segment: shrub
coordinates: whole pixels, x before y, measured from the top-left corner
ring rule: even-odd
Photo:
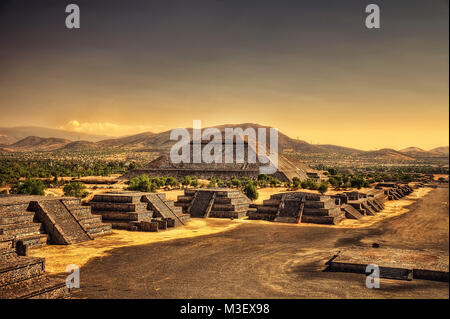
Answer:
[[[251,200],[253,201],[257,199],[258,199],[259,195],[255,185],[252,183],[247,183],[244,188],[244,192],[247,197]]]
[[[318,190],[321,194],[325,194],[328,190],[328,183],[325,181],[324,181],[319,185]]]
[[[298,189],[301,185],[301,181],[298,177],[294,177],[292,181],[292,185],[294,189]]]
[[[197,179],[193,179],[190,184],[192,187],[198,187],[199,183]]]
[[[86,197],[86,196],[90,193],[86,191],[86,187],[83,183],[77,182],[70,182],[63,187],[64,195],[73,197],[82,198]]]
[[[140,176],[132,179],[131,178],[129,185],[127,189],[130,190],[140,191],[145,192],[153,192],[156,190],[157,186],[156,184],[151,182],[151,181],[147,175],[144,174]]]
[[[38,179],[27,179],[26,181],[17,185],[11,189],[12,193],[20,194],[35,195],[43,195],[45,194],[45,190],[47,187],[44,182]]]

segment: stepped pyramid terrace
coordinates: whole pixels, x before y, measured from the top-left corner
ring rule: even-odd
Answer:
[[[66,284],[65,277],[54,276],[50,276],[45,273],[45,259],[37,257],[19,256],[16,251],[16,241],[13,236],[7,235],[0,235],[0,299],[46,299],[65,298],[69,296],[69,292]]]
[[[37,196],[6,195],[0,197],[0,234],[7,236],[11,236],[25,248],[39,247],[48,243],[66,245],[91,240],[99,236],[107,235],[111,233],[111,225],[102,223],[101,217],[92,215],[89,207],[82,206],[80,199],[65,197],[57,198],[53,197]]]
[[[155,231],[164,230],[170,227],[177,227],[186,224],[190,218],[189,214],[184,214],[181,208],[175,206],[173,201],[167,200],[164,193],[126,192],[115,192],[113,193],[105,193],[97,195],[88,203],[94,214],[102,216],[103,221],[111,224],[114,229],[122,229],[134,231]]]
[[[249,206],[249,200],[243,193],[238,190],[223,188],[212,188],[208,189],[185,189],[184,194],[179,196],[175,205],[183,209],[183,212],[191,215],[191,217],[198,217],[205,218],[209,217],[224,218],[242,218],[246,216]]]
[[[232,153],[230,157],[234,159],[232,163],[225,163],[226,152],[225,145],[223,142],[218,146],[222,148],[222,159],[220,163],[194,163],[193,158],[193,150],[192,141],[190,144],[190,159],[189,163],[173,163],[170,158],[169,154],[165,153],[142,168],[132,170],[123,175],[121,179],[130,179],[145,174],[151,177],[155,177],[162,176],[180,178],[187,176],[195,177],[201,179],[207,179],[211,177],[227,180],[237,177],[257,178],[260,173],[259,167],[268,165],[260,162],[257,156],[256,163],[249,162],[248,155],[249,144],[245,141],[244,146],[245,153],[243,163],[236,163],[236,144],[233,144]],[[283,182],[291,182],[294,177],[304,180],[310,177],[319,179],[324,177],[318,172],[304,164],[295,162],[278,153],[278,169],[272,176]],[[207,141],[201,141],[202,151],[211,142]]]
[[[264,200],[262,205],[257,205],[256,211],[249,211],[248,215],[250,219],[261,219],[271,221],[289,223],[307,223],[330,224],[336,224],[345,218],[345,214],[331,196],[302,192],[288,192],[271,195],[270,199]]]

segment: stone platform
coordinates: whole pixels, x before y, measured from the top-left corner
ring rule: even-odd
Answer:
[[[45,273],[45,261],[43,258],[20,256],[16,253],[15,241],[13,237],[9,237],[4,235],[0,235],[0,299],[43,299],[66,298],[69,294],[64,278],[59,277],[49,276]]]
[[[335,256],[327,263],[330,271],[358,273],[365,273],[366,267],[370,264],[377,265],[380,270],[380,278],[396,279],[403,280],[422,279],[449,282],[449,256],[438,252],[427,251],[427,252],[397,249],[373,248],[367,249],[350,249],[342,251]]]
[[[226,188],[209,188],[207,189],[186,189],[184,195],[180,195],[175,205],[183,209],[183,212],[189,214],[193,217],[208,218],[206,217],[223,218],[242,218],[246,216],[249,206],[249,199],[241,192],[239,190]]]
[[[32,196],[10,195],[0,197],[0,234],[13,237],[20,246],[34,248],[50,243],[57,244],[70,244],[90,240],[98,236],[105,235],[111,233],[111,226],[103,224],[100,217],[92,215],[89,207],[84,207],[79,199],[64,197],[59,198],[42,196]]]
[[[173,201],[167,200],[164,193],[128,192],[116,192],[112,193],[105,193],[96,195],[88,204],[91,208],[93,213],[102,216],[103,221],[110,223],[114,229],[122,229],[134,231],[157,231],[166,229],[169,227],[175,227],[185,225],[190,219],[189,215],[183,213],[181,208],[175,206]]]
[[[248,215],[250,219],[259,219],[278,222],[295,223],[307,223],[330,224],[336,224],[345,218],[345,213],[341,211],[340,205],[336,205],[335,200],[329,196],[303,192],[289,192],[287,193],[281,193],[272,195],[269,200],[264,200],[262,205],[258,205],[255,211],[249,211]]]

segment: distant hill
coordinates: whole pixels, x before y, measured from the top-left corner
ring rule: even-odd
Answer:
[[[387,148],[385,149],[365,152],[365,155],[374,159],[386,160],[403,161],[413,161],[416,159],[412,157],[395,150]]]
[[[164,153],[177,141],[170,141],[171,130],[159,133],[148,132],[117,138],[101,138],[101,136],[70,132],[37,127],[19,127],[17,128],[0,128],[0,151],[44,151],[61,149],[68,151],[78,151],[106,148],[116,148],[132,150],[151,150],[155,152]],[[429,157],[441,157],[449,154],[449,147],[439,147],[429,151],[416,147],[409,147],[398,151],[391,149],[384,149],[373,151],[366,151],[335,145],[324,144],[320,145],[310,144],[302,140],[291,138],[281,132],[278,132],[278,151],[286,155],[292,153],[338,155],[351,155],[371,159],[393,161],[412,161]],[[215,127],[224,135],[225,128],[234,128],[239,127],[245,130],[250,127],[256,129],[269,127],[251,123],[227,124]],[[32,131],[43,135],[33,135],[17,138]],[[192,128],[187,129],[192,135]]]
[[[398,151],[404,153],[423,152],[428,152],[420,148],[416,147],[409,147],[401,150]]]
[[[96,142],[107,138],[107,136],[97,135],[67,131],[64,130],[52,129],[41,127],[28,126],[26,127],[0,127],[0,144],[12,144],[21,140],[29,136],[35,136],[43,138],[58,138],[70,140],[72,141],[83,140],[94,142]]]
[[[33,136],[29,136],[17,142],[7,146],[7,148],[16,151],[45,151],[59,149],[72,142],[65,139],[55,138],[44,138]]]
[[[72,151],[78,151],[96,148],[98,147],[98,144],[94,142],[86,141],[74,141],[76,142],[71,142],[62,147],[61,150]]]
[[[446,146],[442,147],[438,147],[431,150],[429,151],[433,151],[432,152],[441,154],[445,155],[449,155],[449,146]]]

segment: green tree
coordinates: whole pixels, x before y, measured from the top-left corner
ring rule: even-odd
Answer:
[[[251,184],[250,182],[245,185],[244,190],[245,195],[251,200],[253,201],[257,199],[258,199],[259,195],[258,191],[257,191],[256,187],[252,182]]]
[[[133,178],[130,180],[129,185],[127,189],[130,190],[146,192],[154,192],[158,186],[154,183],[152,183],[148,176],[146,174],[142,174],[141,176]]]
[[[45,193],[45,189],[47,189],[47,187],[44,182],[38,179],[28,179],[23,182],[24,183],[19,183],[19,184],[12,188],[11,192],[14,193],[18,194],[37,195],[44,195]]]
[[[190,185],[191,181],[191,177],[189,176],[184,176],[181,181],[181,184],[186,187]]]
[[[190,184],[192,187],[198,187],[199,183],[198,179],[193,179]]]
[[[79,182],[70,182],[63,187],[64,195],[73,197],[82,198],[86,197],[89,193],[86,189],[86,187],[83,183]]]
[[[328,183],[326,181],[322,181],[318,188],[318,190],[321,194],[325,194],[328,190]]]
[[[297,177],[293,177],[292,184],[293,188],[296,189],[300,188],[301,186],[301,180]]]

